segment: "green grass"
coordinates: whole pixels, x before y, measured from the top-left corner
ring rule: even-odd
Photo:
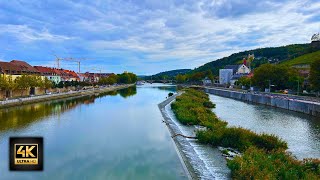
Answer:
[[[185,125],[201,125],[206,127],[206,130],[197,131],[196,135],[199,142],[205,144],[209,144],[213,146],[231,147],[237,149],[244,154],[232,160],[228,160],[228,166],[231,170],[234,179],[316,179],[320,179],[320,171],[319,169],[320,161],[316,159],[311,160],[299,161],[294,158],[285,152],[288,147],[286,142],[274,135],[264,134],[258,134],[250,130],[239,127],[227,127],[227,122],[221,120],[210,110],[216,106],[210,100],[207,94],[202,91],[198,91],[193,89],[185,89],[183,94],[177,97],[175,102],[171,104],[172,109],[178,120]]]
[[[313,61],[320,59],[320,51],[317,51],[315,52],[303,55],[293,59],[285,61],[284,61],[280,64],[291,66],[298,65],[302,65],[306,64],[310,65]]]

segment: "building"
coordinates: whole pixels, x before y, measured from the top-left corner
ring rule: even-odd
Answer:
[[[88,72],[84,73],[78,73],[78,74],[80,81],[92,83],[96,83],[99,82],[100,78],[104,78],[109,77],[109,76],[115,74],[113,73],[93,73]]]
[[[233,74],[249,74],[251,71],[246,65],[242,64],[240,65],[229,65],[225,66],[224,70],[225,69],[231,69],[233,70]]]
[[[34,68],[38,70],[41,74],[43,76],[47,77],[48,79],[56,84],[59,84],[61,82],[61,78],[54,70],[54,68],[39,66],[34,66]]]
[[[79,78],[80,82],[89,82],[89,76],[85,73],[77,73],[77,74]]]
[[[231,79],[233,75],[233,69],[220,69],[219,72],[219,83],[222,84],[229,84]]]
[[[208,86],[212,85],[212,83],[211,79],[210,79],[207,77],[205,77],[202,81],[204,86]]]
[[[66,81],[80,81],[80,79],[77,73],[71,70],[63,70],[67,75],[67,79],[64,80]]]
[[[41,75],[41,73],[36,69],[29,64],[23,61],[17,60],[13,60],[9,62],[0,62],[0,74],[6,75],[10,75],[14,81],[17,77],[18,77],[24,74],[29,75]]]
[[[63,69],[59,69],[55,68],[53,69],[55,73],[59,76],[60,76],[60,80],[63,81],[68,81],[69,79],[69,74],[64,71]]]
[[[12,75],[21,75],[21,69],[17,66],[9,62],[0,62],[0,72],[1,74]]]
[[[12,60],[10,63],[18,67],[19,69],[20,67],[21,73],[22,74],[37,75],[41,75],[41,73],[39,71],[29,64],[23,61],[19,60]]]
[[[234,85],[234,84],[240,77],[247,76],[250,74],[251,70],[244,64],[239,64],[241,65],[229,65],[225,66],[225,68],[219,70],[219,80],[220,84],[229,84]],[[244,62],[246,62],[245,60]]]

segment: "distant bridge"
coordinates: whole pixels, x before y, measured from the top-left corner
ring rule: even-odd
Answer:
[[[177,81],[173,80],[146,80],[147,83],[174,83]]]

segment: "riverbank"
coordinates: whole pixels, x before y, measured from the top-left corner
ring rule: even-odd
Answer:
[[[280,108],[293,111],[311,115],[313,116],[320,117],[320,103],[311,101],[302,100],[295,98],[291,98],[289,97],[271,94],[259,94],[242,92],[229,90],[225,89],[217,88],[201,87],[204,88],[206,93],[208,93],[220,96],[231,98],[238,100],[254,103],[271,106],[273,107]]]
[[[209,169],[208,164],[209,163],[211,168],[213,162],[210,159],[210,162],[202,158],[209,156],[215,156],[217,153],[220,154],[220,152],[211,150],[207,151],[208,146],[203,146],[197,143],[195,139],[188,139],[180,135],[186,135],[191,137],[195,136],[194,131],[197,129],[193,128],[186,128],[180,123],[175,118],[173,112],[169,109],[171,109],[171,105],[174,101],[176,97],[182,94],[181,92],[170,97],[158,105],[164,119],[163,121],[166,125],[172,137],[173,143],[174,143],[182,164],[184,168],[185,172],[188,176],[189,179],[207,179],[224,178],[229,177],[229,172],[224,172],[219,165],[215,167],[217,169]],[[220,163],[226,161],[222,157],[216,159],[214,163]],[[219,173],[214,175],[214,172]],[[214,176],[217,175],[217,177]]]
[[[74,91],[63,93],[47,95],[36,96],[32,97],[21,98],[13,99],[5,101],[0,101],[0,108],[5,108],[17,106],[34,103],[54,100],[68,98],[72,97],[85,96],[103,93],[122,89],[134,86],[134,84],[130,84],[126,85],[112,86],[101,88],[97,88],[86,90]]]
[[[228,123],[223,121],[216,116],[210,109],[215,106],[209,103],[208,95],[203,92],[190,89],[186,89],[185,93],[176,98],[176,100],[171,106],[175,115],[180,122],[186,125],[200,125],[204,127],[203,129],[196,132],[196,137],[200,143],[209,144],[214,147],[220,146],[228,148],[230,147],[242,152],[242,156],[237,156],[233,159],[229,160],[227,164],[231,171],[232,177],[236,179],[260,178],[265,179],[317,179],[319,176],[319,171],[320,165],[318,159],[311,159],[300,161],[285,151],[287,148],[287,143],[275,136],[263,133],[259,134],[244,128],[228,126]]]
[[[187,174],[188,179],[199,179],[199,178],[195,172],[195,170],[190,163],[186,155],[182,150],[180,142],[178,142],[177,138],[172,138],[173,142],[174,142],[177,153],[180,159],[182,165],[184,169],[186,176]],[[175,94],[159,104],[158,105],[159,108],[162,115],[164,119],[164,123],[166,124],[171,135],[172,136],[176,135],[174,134],[179,134],[179,132],[175,132],[177,131],[173,130],[178,128],[173,128],[174,124],[170,117],[166,114],[165,109],[165,107],[173,101],[179,95],[181,95],[181,93],[177,93],[179,94]]]

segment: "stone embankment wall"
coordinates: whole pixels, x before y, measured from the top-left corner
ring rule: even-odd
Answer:
[[[129,84],[127,85],[113,86],[102,88],[98,88],[85,90],[66,92],[57,94],[45,95],[30,97],[28,97],[13,99],[2,101],[0,101],[0,108],[4,108],[17,106],[27,104],[38,102],[54,100],[59,99],[74,97],[81,96],[85,96],[98,94],[121,89],[127,88],[131,86],[134,86],[134,84]]]
[[[320,117],[320,103],[309,101],[300,100],[288,97],[265,94],[257,94],[241,92],[222,89],[214,88],[205,88],[205,92],[213,94],[220,96],[231,98],[244,101],[260,104],[267,105],[274,107],[290,110],[307,114],[315,116]]]

